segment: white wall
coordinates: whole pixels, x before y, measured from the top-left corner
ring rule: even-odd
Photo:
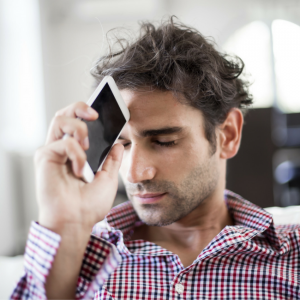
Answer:
[[[17,252],[19,244],[17,246],[16,241],[20,237],[16,235],[20,234],[16,231],[20,228],[20,211],[17,204],[17,197],[16,190],[13,185],[13,180],[17,180],[17,178],[13,179],[12,175],[14,171],[13,157],[7,152],[0,148],[0,164],[1,168],[0,177],[0,221],[1,227],[0,231],[1,235],[0,236],[1,240],[0,247],[0,254],[4,255],[8,255]]]
[[[29,219],[37,219],[33,180],[32,156],[35,149],[43,143],[46,129],[43,92],[42,53],[41,49],[38,0],[0,0],[0,7],[0,139],[0,254],[18,254],[23,251],[29,225]]]

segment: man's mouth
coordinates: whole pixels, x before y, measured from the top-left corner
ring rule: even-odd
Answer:
[[[157,202],[161,200],[167,193],[139,193],[141,194],[136,194],[132,195],[134,199],[141,203],[142,204],[148,204]]]

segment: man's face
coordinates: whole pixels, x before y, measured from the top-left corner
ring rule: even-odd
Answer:
[[[135,210],[142,221],[148,225],[165,226],[181,219],[193,210],[215,190],[219,179],[219,166],[217,157],[218,151],[212,156],[209,141],[205,138],[203,117],[200,111],[187,105],[182,104],[169,92],[154,91],[150,92],[135,92],[122,89],[121,93],[130,111],[130,120],[124,129],[119,140],[124,146],[125,150],[120,172],[126,188],[127,194],[132,203]]]

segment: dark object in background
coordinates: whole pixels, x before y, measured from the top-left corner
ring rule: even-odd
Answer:
[[[283,114],[275,108],[273,111],[273,121],[272,119],[273,127],[272,137],[275,145],[282,148],[300,148],[300,113]]]
[[[300,180],[299,176],[300,168],[300,113],[288,114],[284,114],[273,108],[263,108],[259,109],[251,109],[245,119],[240,150],[236,157],[228,160],[227,181],[227,188],[239,194],[248,200],[262,207],[279,206],[300,205]]]
[[[274,181],[274,196],[275,204],[279,206],[300,205],[300,113],[286,114],[282,114],[278,111],[274,109],[273,128],[274,126],[273,136],[273,140],[276,145],[280,147],[275,153],[273,159]]]
[[[274,158],[274,173],[275,177],[274,188],[275,203],[277,203],[282,206],[296,205],[300,205],[300,149],[280,149],[275,153]]]
[[[262,108],[260,109],[251,109],[245,117],[245,124],[243,129],[241,146],[238,154],[227,162],[227,183],[226,188],[239,194],[246,199],[262,207],[267,207],[274,206],[273,185],[273,167],[272,158],[277,148],[272,141],[272,124],[273,108]]]

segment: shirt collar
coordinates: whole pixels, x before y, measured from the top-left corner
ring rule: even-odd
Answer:
[[[232,216],[236,226],[242,225],[245,228],[254,229],[253,236],[260,234],[264,236],[275,249],[280,249],[282,241],[276,232],[274,222],[271,214],[260,207],[244,199],[239,195],[232,192],[226,189],[224,193],[224,198],[227,204],[228,209]]]
[[[226,189],[224,193],[224,198],[226,202],[229,211],[233,218],[235,225],[240,225],[262,232],[268,229],[273,222],[272,215],[266,211],[262,208],[244,199],[239,195],[232,192]]]
[[[106,221],[110,228],[117,230],[119,230],[122,232],[125,239],[126,241],[126,238],[130,237],[131,233],[133,232],[134,228],[142,224],[132,205],[130,201],[127,201],[115,207],[113,207],[106,217]]]

